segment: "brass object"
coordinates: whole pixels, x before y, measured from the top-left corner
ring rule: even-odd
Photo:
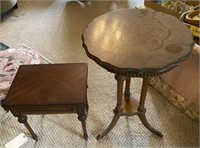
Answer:
[[[178,12],[179,13],[183,13],[188,11],[194,8],[194,7],[185,3],[185,1],[181,0],[163,0],[161,4],[162,6],[174,11]]]
[[[199,10],[195,10],[195,11],[190,12],[186,15],[185,20],[187,23],[194,25],[198,25],[199,27],[200,15],[200,11]]]

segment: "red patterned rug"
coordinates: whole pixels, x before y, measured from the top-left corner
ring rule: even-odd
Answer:
[[[6,45],[2,43],[1,42],[0,49],[1,47],[0,52],[0,101],[4,99],[5,99],[11,84],[20,65],[40,64],[45,64],[52,63],[40,54],[35,50],[28,47],[24,45],[20,45],[13,48],[10,48]]]

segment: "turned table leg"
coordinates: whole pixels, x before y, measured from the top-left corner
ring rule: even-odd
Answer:
[[[87,118],[87,116],[85,112],[85,109],[81,108],[77,109],[76,110],[76,111],[78,115],[78,120],[81,121],[83,132],[84,139],[87,140],[88,138],[88,136],[86,126],[86,122],[85,122]],[[87,108],[86,109],[87,111]]]
[[[115,114],[110,124],[105,131],[97,136],[97,140],[101,139],[103,137],[111,131],[119,119],[122,112],[122,104],[123,88],[123,83],[125,79],[126,81],[126,77],[125,76],[117,75],[116,74],[115,78],[117,81],[117,105],[115,109],[114,110],[114,114]]]
[[[125,97],[125,99],[130,99],[130,93],[131,95],[130,91],[130,87],[131,77],[127,77],[126,82],[124,95]]]
[[[25,115],[20,115],[18,118],[18,122],[21,123],[23,123],[28,130],[32,136],[33,139],[37,141],[38,141],[38,137],[37,136],[34,132],[30,126],[27,121],[27,116]]]
[[[150,131],[155,134],[162,137],[163,135],[163,134],[155,129],[148,123],[145,115],[146,109],[144,106],[145,104],[146,93],[147,93],[149,82],[149,78],[143,78],[143,81],[141,93],[140,100],[138,108],[138,112],[141,112],[141,114],[138,114],[139,117],[144,126]]]

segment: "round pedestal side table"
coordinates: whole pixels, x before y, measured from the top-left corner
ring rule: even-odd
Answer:
[[[114,117],[110,124],[105,131],[97,136],[97,139],[100,139],[111,131],[121,116],[128,116],[137,115],[145,127],[153,133],[162,137],[162,133],[152,127],[148,122],[145,115],[146,110],[145,107],[145,99],[148,88],[149,80],[151,77],[160,75],[176,67],[183,61],[189,58],[191,50],[194,45],[192,35],[189,29],[180,21],[175,17],[149,9],[119,9],[97,17],[92,22],[88,24],[82,35],[83,46],[86,52],[87,56],[93,60],[99,65],[108,71],[114,73],[117,81],[117,104],[114,110]],[[141,94],[139,101],[132,98],[130,91],[130,85],[131,77],[139,77],[143,78]],[[125,80],[125,91],[123,88],[124,82]]]

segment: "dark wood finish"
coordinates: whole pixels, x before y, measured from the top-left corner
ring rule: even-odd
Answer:
[[[139,116],[139,117],[144,126],[151,131],[151,132],[156,134],[157,135],[162,137],[163,135],[162,133],[156,130],[148,123],[145,115],[146,109],[144,105],[145,105],[145,101],[146,95],[148,88],[149,82],[149,78],[144,78],[143,81],[142,87],[140,100],[138,108],[138,112],[142,113],[137,115]]]
[[[82,35],[83,46],[85,49],[87,55],[98,64],[107,70],[114,73],[117,81],[117,104],[114,110],[114,117],[110,124],[105,131],[97,136],[98,140],[110,132],[117,122],[120,116],[127,116],[138,115],[144,126],[152,132],[162,137],[162,133],[156,130],[147,122],[145,114],[146,111],[145,106],[145,99],[148,87],[149,77],[159,75],[168,71],[179,65],[183,61],[187,59],[191,53],[191,49],[194,45],[192,35],[185,25],[176,18],[166,14],[157,12],[150,9],[122,9],[110,12],[109,12],[96,18],[87,26]],[[143,77],[143,82],[141,96],[139,103],[135,100],[134,100],[130,94],[130,77]],[[123,94],[123,90],[124,81],[126,81],[124,96]]]
[[[125,90],[125,98],[129,98],[130,96],[130,87],[131,77],[127,77],[126,81]]]
[[[186,98],[190,102],[196,106],[199,107],[199,83],[196,82],[199,82],[199,53],[192,53],[190,58],[178,67],[175,69],[161,76],[162,79],[179,93]],[[149,0],[145,0],[144,4],[145,6],[153,9],[159,11],[175,16],[185,23],[184,24],[190,29],[191,25],[186,21],[186,17],[189,12],[187,12],[183,14],[178,13],[161,6],[158,2],[160,0],[152,0],[154,1]],[[185,2],[190,5],[196,6],[194,10],[198,13],[199,7],[198,5],[200,4],[199,1],[192,1],[190,0]],[[194,42],[199,45],[200,44],[199,39],[198,37],[194,36]],[[196,12],[194,11],[189,11],[192,12]],[[197,27],[200,25],[196,25]]]
[[[38,137],[37,136],[34,132],[30,126],[27,121],[27,116],[25,115],[19,115],[18,117],[18,121],[19,123],[23,123],[28,130],[31,134],[33,139],[36,139],[34,140],[38,141]],[[13,114],[13,111],[12,112]]]
[[[158,75],[177,66],[180,61],[187,59],[191,52],[191,49],[193,45],[192,35],[185,25],[177,19],[163,13],[157,13],[156,11],[148,9],[139,10],[137,9],[123,9],[112,12],[110,12],[105,15],[100,16],[89,24],[83,34],[83,46],[86,50],[87,55],[96,62],[107,70],[118,74],[131,76],[146,77],[144,76]]]
[[[187,98],[187,100],[199,108],[199,54],[193,53],[192,53],[190,58],[186,61],[185,61],[178,67],[167,73],[162,75],[161,78],[169,85],[173,88],[179,93],[186,98]]]
[[[3,108],[11,111],[14,116],[17,117],[19,122],[24,124],[31,134],[34,140],[38,140],[37,135],[33,131],[27,121],[27,115],[36,114],[45,114],[68,113],[78,113],[78,118],[82,123],[84,138],[87,139],[86,125],[85,122],[87,115],[88,106],[87,101],[87,64],[83,63],[78,63],[76,64],[54,64],[32,65],[22,65],[19,69],[3,104]]]

